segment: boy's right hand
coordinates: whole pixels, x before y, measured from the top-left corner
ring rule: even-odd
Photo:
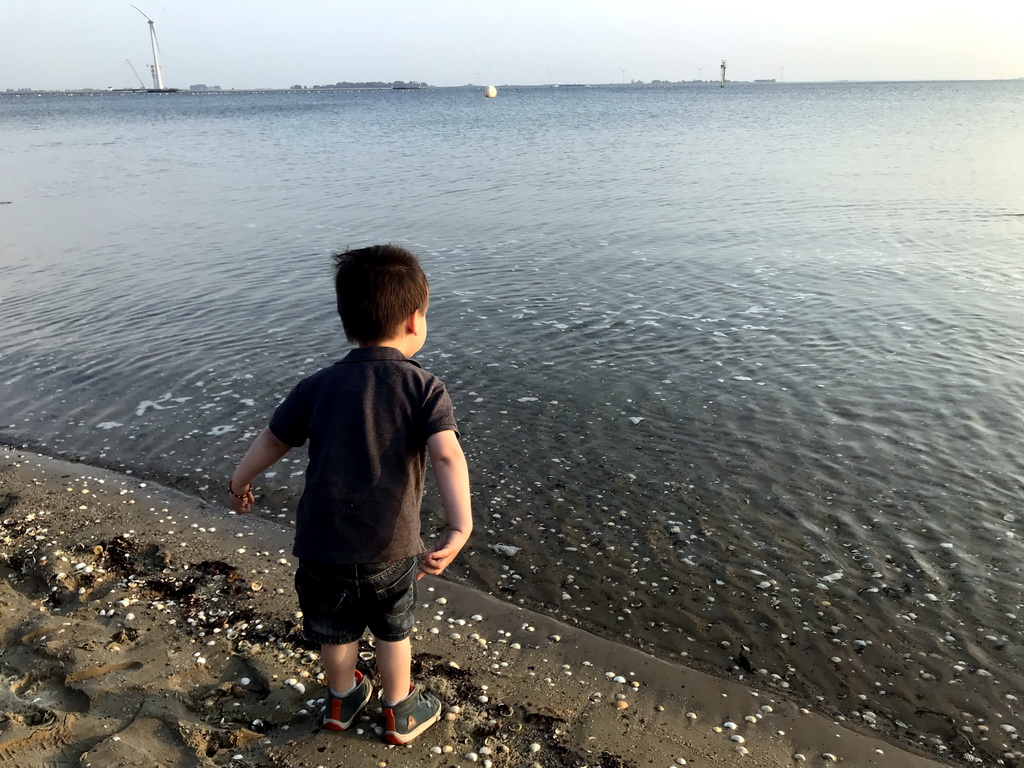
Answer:
[[[255,500],[251,487],[242,495],[237,495],[229,489],[228,493],[229,505],[236,514],[244,514],[251,511],[251,506]]]

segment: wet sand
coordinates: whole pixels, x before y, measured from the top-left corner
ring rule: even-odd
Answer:
[[[799,701],[750,673],[752,687],[652,656],[451,581],[423,579],[414,645],[416,676],[446,702],[446,718],[407,748],[388,747],[380,740],[378,714],[371,705],[353,730],[339,735],[316,729],[323,690],[316,653],[298,638],[289,527],[257,516],[240,517],[177,491],[107,471],[6,449],[0,476],[0,624],[4,642],[0,662],[0,760],[13,768],[52,766],[196,766],[441,765],[528,766],[780,766],[837,762],[853,766],[936,766],[944,758],[967,765],[964,753],[940,754],[934,743],[896,745],[901,732],[859,703],[841,703],[858,716],[822,716],[821,701]],[[1021,754],[1013,723],[977,714],[969,722],[973,739],[987,746],[977,763],[1015,765]],[[949,718],[947,703],[939,693],[929,705],[936,718]],[[478,540],[476,558],[489,550],[496,560],[505,556]],[[372,668],[372,647],[365,643],[366,666]]]

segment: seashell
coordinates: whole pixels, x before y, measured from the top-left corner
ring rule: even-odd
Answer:
[[[726,721],[728,722],[723,723],[722,727],[729,730],[736,730],[739,726],[735,723],[730,721]]]
[[[730,740],[736,743],[741,744],[745,742],[745,738],[738,734],[734,734],[730,736]]]
[[[617,709],[623,710],[629,708],[629,703],[623,700],[618,700],[615,705]]]
[[[258,592],[262,590],[262,585],[259,581],[251,582],[250,587],[251,591]]]

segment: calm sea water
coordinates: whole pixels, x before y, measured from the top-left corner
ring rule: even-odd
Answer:
[[[420,358],[450,384],[473,468],[480,538],[461,571],[479,585],[674,654],[722,630],[737,646],[757,632],[816,631],[822,595],[864,615],[881,647],[893,630],[926,651],[957,649],[973,666],[995,666],[1020,683],[1024,576],[1024,469],[1024,81],[1008,82],[504,89],[493,101],[472,90],[0,97],[0,302],[0,440],[125,468],[219,500],[225,476],[293,381],[346,351],[333,311],[328,254],[338,249],[391,239],[420,252],[431,281],[430,339]],[[286,514],[300,486],[301,456],[266,480],[270,514]],[[829,651],[824,643],[784,662],[811,671]],[[498,542],[524,548],[506,561],[487,547]]]

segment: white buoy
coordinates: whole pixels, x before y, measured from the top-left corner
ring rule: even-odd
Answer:
[[[495,98],[497,95],[497,90],[492,84],[486,87],[484,93],[485,97],[490,98]]]

